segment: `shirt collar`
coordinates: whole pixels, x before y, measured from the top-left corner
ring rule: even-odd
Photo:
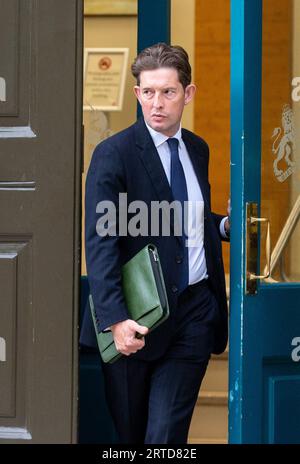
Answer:
[[[156,131],[148,125],[145,120],[145,122],[146,126],[151,136],[155,146],[157,148],[163,144],[169,137],[157,131]],[[171,138],[177,138],[179,142],[179,147],[182,147],[182,138],[181,123],[180,126],[178,130],[174,136]]]

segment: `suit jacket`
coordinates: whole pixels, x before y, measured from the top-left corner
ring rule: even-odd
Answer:
[[[128,314],[121,287],[121,266],[131,258],[148,243],[154,243],[158,249],[167,291],[170,309],[170,318],[146,336],[145,348],[130,356],[151,361],[162,355],[167,348],[174,326],[174,315],[177,306],[179,277],[181,268],[182,242],[179,236],[151,236],[151,219],[149,213],[149,236],[112,236],[100,237],[96,231],[96,224],[99,218],[96,208],[100,201],[111,200],[116,206],[116,212],[119,213],[119,193],[127,193],[128,204],[136,200],[141,200],[148,205],[148,212],[152,201],[173,201],[172,192],[156,148],[142,117],[132,126],[100,143],[95,149],[88,172],[86,183],[85,212],[86,225],[85,230],[86,256],[88,279],[95,306],[100,322],[98,330],[102,330],[117,322],[128,319]],[[209,149],[205,141],[188,130],[182,129],[182,137],[192,162],[204,198],[204,244],[209,282],[219,305],[220,316],[215,338],[214,353],[221,353],[225,349],[227,342],[227,307],[224,272],[222,258],[221,237],[219,228],[222,217],[211,212],[210,201],[210,186],[208,180]],[[80,343],[96,347],[96,339],[89,311],[86,310],[81,332]],[[128,222],[132,215],[128,214]]]

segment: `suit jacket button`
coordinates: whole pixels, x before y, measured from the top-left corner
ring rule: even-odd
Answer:
[[[178,289],[176,285],[172,285],[172,292],[175,293],[179,290]]]
[[[176,262],[177,264],[181,264],[182,262],[182,257],[178,255],[176,257]]]

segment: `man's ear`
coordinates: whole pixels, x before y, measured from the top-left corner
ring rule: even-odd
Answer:
[[[185,89],[185,105],[187,105],[194,97],[196,91],[196,87],[195,84],[189,84]]]
[[[141,90],[139,86],[137,85],[135,86],[134,86],[133,90],[136,97],[141,104],[140,93],[141,95]]]

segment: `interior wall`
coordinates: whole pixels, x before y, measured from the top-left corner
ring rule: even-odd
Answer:
[[[135,83],[130,71],[130,65],[136,56],[137,46],[137,16],[86,16],[84,20],[84,47],[129,48],[129,56],[127,70],[124,99],[123,111],[113,111],[109,113],[110,127],[113,132],[118,132],[134,122],[136,117],[136,100],[132,89]]]
[[[198,89],[195,101],[194,122],[195,132],[206,140],[210,148],[210,164],[209,173],[212,196],[212,211],[221,214],[227,214],[227,202],[230,192],[230,67],[230,0],[197,0],[195,12],[196,19],[195,28],[195,81]],[[223,251],[225,272],[229,274],[229,244],[223,244]]]
[[[171,0],[171,45],[180,45],[186,50],[189,55],[189,59],[192,69],[192,79],[194,82],[195,76],[195,6],[196,0],[185,0],[184,2],[181,0]],[[193,131],[194,129],[194,100],[190,104],[185,107],[182,120],[182,126],[187,129]]]

